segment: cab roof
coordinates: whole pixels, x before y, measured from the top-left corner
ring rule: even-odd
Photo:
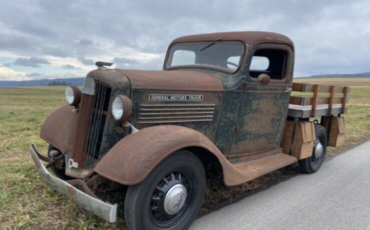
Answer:
[[[202,34],[186,36],[180,37],[172,41],[171,45],[175,43],[196,42],[204,42],[208,41],[210,42],[219,40],[222,41],[240,41],[246,44],[246,45],[255,46],[261,43],[269,42],[270,43],[277,43],[290,45],[294,50],[294,45],[291,39],[281,34],[269,32],[253,31],[242,31],[238,32],[226,32],[216,33]]]

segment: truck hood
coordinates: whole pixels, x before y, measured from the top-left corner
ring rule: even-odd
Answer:
[[[155,90],[170,90],[193,91],[210,91],[219,92],[223,91],[223,85],[221,81],[217,78],[213,76],[198,72],[192,71],[177,70],[165,71],[152,71],[130,70],[125,70],[117,69],[118,73],[119,72],[128,78],[131,84],[131,87],[134,91],[135,89],[148,90],[152,89]]]

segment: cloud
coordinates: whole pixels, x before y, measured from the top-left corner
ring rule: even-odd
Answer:
[[[94,65],[95,64],[94,60],[85,58],[82,57],[82,58],[77,59],[82,63],[86,65]]]
[[[31,73],[26,75],[27,78],[28,76],[28,79],[36,80],[45,79],[53,79],[62,78],[60,79],[67,78],[81,78],[86,76],[86,74],[73,72],[67,71],[69,72],[57,73]]]
[[[53,57],[78,60],[77,64],[70,61],[58,66],[62,69],[66,63],[83,68],[94,64],[94,60],[109,61],[115,58],[118,67],[127,68],[137,68],[142,69],[153,68],[160,69],[169,43],[177,37],[185,35],[223,31],[233,31],[258,30],[278,32],[287,35],[294,41],[296,52],[295,72],[300,75],[304,75],[339,72],[344,73],[369,71],[370,54],[370,9],[368,0],[330,0],[326,1],[268,0],[251,1],[229,0],[215,0],[211,2],[205,0],[193,1],[122,1],[110,2],[99,0],[93,4],[89,2],[68,0],[62,1],[35,0],[31,7],[24,7],[24,1],[20,0],[1,1],[0,6],[0,51],[19,57],[39,57],[49,60]],[[95,8],[98,3],[99,9]]]
[[[83,38],[84,39],[81,39],[78,43],[79,45],[84,46],[89,46],[93,45],[93,41],[92,40]]]
[[[77,70],[81,68],[79,68],[69,64],[67,64],[62,66],[64,69]]]
[[[115,64],[117,68],[129,69],[148,70],[159,70],[162,68],[163,64],[163,58],[160,56],[147,56],[144,54],[136,54],[138,55],[134,55],[139,60],[129,58],[121,57],[116,57],[113,59],[113,63]]]
[[[44,75],[40,73],[29,73],[25,75],[28,77],[33,78],[38,78]]]
[[[11,69],[4,66],[0,66],[0,80],[14,80],[18,81],[23,80],[29,80],[29,77],[25,74],[27,73],[21,72],[17,72]]]
[[[116,64],[138,64],[138,61],[137,60],[121,57],[122,58],[116,57],[113,59],[113,62]]]
[[[49,61],[43,58],[31,57],[29,58],[18,58],[10,65],[21,66],[37,68],[41,67],[41,64],[49,65],[50,63]]]
[[[66,48],[62,46],[58,46],[50,45],[52,46],[48,46],[42,47],[42,54],[44,55],[48,55],[56,57],[60,57],[64,58],[66,57],[73,56],[73,51],[69,50],[71,49],[66,49]]]

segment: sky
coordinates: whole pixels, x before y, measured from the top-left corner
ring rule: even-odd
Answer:
[[[177,37],[194,34],[233,31],[269,31],[283,34],[291,38],[295,44],[295,77],[323,74],[338,74],[370,72],[370,0],[254,0],[190,0],[186,1],[170,0],[153,1],[141,0],[134,1],[72,0],[55,1],[45,0],[0,0],[0,80],[34,80],[38,79],[84,77],[90,71],[96,68],[93,64],[97,61],[114,62],[116,68],[161,70],[165,54],[170,42]]]

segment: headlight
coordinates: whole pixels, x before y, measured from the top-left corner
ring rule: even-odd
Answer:
[[[123,101],[118,97],[116,97],[113,102],[112,109],[112,113],[113,115],[116,120],[120,120],[122,118],[124,110],[123,105]]]
[[[112,112],[113,116],[117,121],[126,122],[129,117],[130,117],[132,113],[133,107],[131,100],[127,97],[122,95],[118,95],[114,100],[112,106]]]
[[[72,106],[77,106],[80,102],[81,97],[81,93],[78,87],[73,85],[66,87],[65,95],[67,103]]]

